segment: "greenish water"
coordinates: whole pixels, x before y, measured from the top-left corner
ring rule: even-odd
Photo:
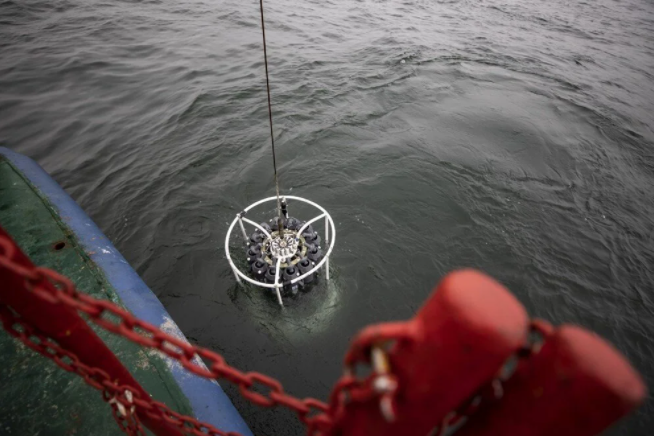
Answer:
[[[29,1],[0,2],[0,143],[37,159],[95,220],[146,281],[190,339],[220,352],[239,368],[266,372],[280,379],[292,394],[325,398],[340,373],[342,358],[352,335],[368,323],[409,318],[444,273],[464,265],[482,269],[508,285],[534,316],[581,324],[609,338],[645,376],[650,388],[654,380],[653,297],[654,80],[654,4],[645,0],[581,2],[537,1],[281,0],[267,3],[267,28],[277,149],[282,191],[319,202],[336,220],[338,241],[332,260],[333,281],[278,310],[274,300],[256,292],[237,289],[222,250],[228,223],[245,205],[274,194],[257,1]],[[303,434],[292,413],[252,408],[234,395],[234,401],[257,435]],[[650,435],[654,403],[650,400],[639,412],[614,430],[615,435]]]

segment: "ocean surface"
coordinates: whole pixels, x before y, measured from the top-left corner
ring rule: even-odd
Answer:
[[[444,274],[461,266],[482,269],[508,286],[535,317],[580,324],[608,338],[643,374],[651,390],[654,385],[654,3],[650,0],[545,1],[529,0],[265,0],[277,157],[282,193],[306,197],[328,208],[337,225],[337,242],[331,264],[332,280],[279,309],[274,299],[260,290],[237,288],[224,254],[224,236],[235,213],[254,201],[274,194],[258,1],[233,0],[120,1],[116,0],[0,0],[0,144],[35,158],[77,200],[153,289],[190,340],[224,354],[230,363],[242,369],[264,372],[280,379],[291,394],[325,399],[341,371],[342,359],[352,335],[370,323],[410,318]],[[282,410],[261,410],[242,401],[234,388],[226,388],[257,436],[305,434],[293,414]],[[609,435],[647,436],[654,430],[654,401],[650,400]]]

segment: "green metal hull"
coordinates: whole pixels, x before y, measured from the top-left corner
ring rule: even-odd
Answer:
[[[77,375],[67,373],[48,360],[29,349],[8,335],[4,330],[0,331],[0,435],[99,435],[123,435],[115,423],[109,406],[103,401],[99,392],[91,388]],[[73,280],[79,290],[100,299],[108,299],[134,312],[134,308],[124,304],[107,273],[92,257],[98,254],[81,245],[77,234],[65,221],[61,208],[53,204],[52,197],[45,194],[8,158],[0,154],[0,223],[35,264],[53,269]],[[163,402],[180,413],[197,416],[189,400],[188,387],[186,394],[180,387],[180,365],[154,351],[147,351],[127,340],[93,326],[98,334],[155,400]],[[226,410],[239,418],[228,417],[212,424],[250,433],[235,410]],[[165,327],[168,321],[178,333],[178,329],[162,307],[160,327]],[[98,250],[112,250],[109,241],[98,241]],[[130,289],[122,289],[123,296],[129,295]],[[218,385],[214,383],[220,394],[224,395]],[[96,238],[105,238],[101,233]]]

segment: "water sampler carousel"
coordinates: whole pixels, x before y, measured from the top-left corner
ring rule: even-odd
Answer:
[[[329,259],[334,247],[336,231],[332,217],[323,207],[309,200],[295,196],[271,197],[255,202],[236,215],[227,232],[225,243],[225,251],[227,259],[239,284],[244,281],[263,288],[274,290],[279,304],[283,306],[283,296],[295,295],[301,290],[308,290],[317,280],[319,275],[324,274],[325,279],[329,281]],[[278,215],[266,221],[259,223],[247,217],[256,207],[278,200]],[[305,220],[290,216],[288,211],[289,201],[301,202],[310,206],[317,211],[317,215],[312,218]],[[231,255],[230,240],[238,222],[245,245],[244,250]],[[324,240],[322,240],[316,228],[324,222]],[[233,261],[244,256],[246,263]],[[250,234],[246,229],[246,224],[254,229]]]

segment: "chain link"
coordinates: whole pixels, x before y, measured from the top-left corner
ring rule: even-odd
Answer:
[[[245,373],[227,364],[222,356],[208,349],[192,345],[163,331],[156,327],[135,317],[128,311],[107,300],[98,300],[86,294],[78,292],[71,280],[49,269],[37,267],[28,268],[12,261],[16,249],[10,239],[0,236],[0,265],[25,280],[26,289],[42,300],[55,304],[61,304],[86,314],[93,322],[106,330],[126,338],[142,346],[158,350],[176,361],[193,374],[212,380],[225,379],[237,385],[242,397],[261,407],[283,406],[296,412],[300,421],[307,425],[307,435],[319,435],[325,433],[332,425],[327,404],[312,398],[299,399],[286,394],[280,382],[257,372]],[[0,305],[0,318],[5,329],[13,336],[38,353],[51,359],[64,370],[80,375],[88,385],[102,391],[104,400],[111,403],[113,414],[121,429],[127,434],[137,436],[144,434],[137,417],[132,411],[136,408],[144,411],[152,419],[166,421],[186,433],[198,436],[240,436],[236,432],[225,433],[208,424],[175,412],[162,403],[146,398],[139,398],[135,391],[128,386],[119,386],[110,380],[108,374],[101,369],[86,366],[73,354],[64,349],[24,321],[7,306]],[[55,286],[48,288],[40,285],[44,278]],[[266,394],[256,391],[259,387],[268,389]],[[125,391],[131,392],[134,397],[127,399]],[[202,363],[202,359],[208,362],[206,368]]]
[[[178,362],[191,373],[212,380],[225,379],[238,386],[240,394],[249,401],[261,407],[282,406],[295,411],[300,421],[306,425],[308,436],[321,436],[338,427],[344,416],[349,403],[379,401],[387,420],[394,420],[393,400],[398,387],[396,378],[389,370],[385,348],[394,342],[411,340],[413,333],[397,322],[384,334],[371,329],[356,340],[346,358],[346,372],[337,383],[330,397],[330,406],[314,398],[299,399],[285,393],[281,382],[257,372],[243,372],[227,364],[222,356],[208,349],[192,345],[134,317],[131,313],[107,300],[99,300],[77,291],[72,281],[50,269],[35,267],[28,268],[12,261],[16,248],[10,239],[0,236],[0,265],[24,279],[26,291],[47,302],[61,304],[86,314],[93,322],[106,330],[126,338],[140,345],[157,350]],[[225,433],[208,424],[173,411],[164,404],[148,398],[142,398],[128,386],[120,386],[113,382],[105,371],[85,365],[74,355],[25,322],[8,307],[0,304],[0,320],[7,331],[30,348],[53,361],[64,370],[80,375],[86,383],[102,392],[103,399],[111,405],[113,415],[121,429],[129,436],[145,436],[135,410],[143,411],[152,420],[163,420],[187,434],[197,436],[241,436],[236,433]],[[504,366],[494,379],[458,408],[445,416],[433,433],[440,436],[462,424],[485,403],[499,400],[503,394],[502,384],[512,374],[504,374]],[[539,351],[543,342],[552,332],[552,326],[544,321],[532,320],[529,341],[510,359],[516,359],[515,365]],[[375,365],[373,373],[361,380],[354,375],[354,366],[359,363]],[[373,349],[376,347],[383,364],[375,363]],[[46,279],[54,286],[46,288],[40,284]]]

